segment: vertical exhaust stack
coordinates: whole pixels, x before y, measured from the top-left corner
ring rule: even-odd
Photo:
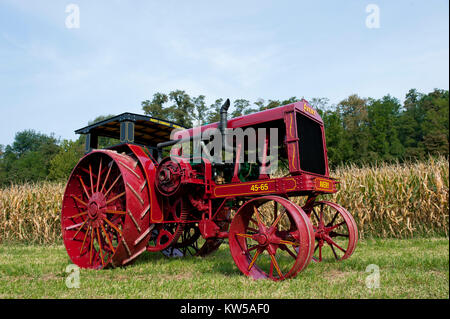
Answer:
[[[228,119],[227,117],[228,113],[228,110],[230,106],[230,101],[231,100],[227,99],[220,109],[220,118],[219,125],[218,127],[221,133],[222,137],[222,148],[225,152],[229,151],[233,151],[233,148],[227,145],[226,136],[226,131]]]

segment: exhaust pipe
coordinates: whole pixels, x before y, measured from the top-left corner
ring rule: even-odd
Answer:
[[[222,139],[222,149],[226,151],[227,151],[228,148],[226,142],[226,131],[228,119],[227,117],[228,113],[228,110],[230,106],[230,101],[231,100],[227,99],[220,109],[220,119],[218,127],[221,133]]]
[[[234,152],[235,148],[231,145],[228,145],[227,136],[227,131],[226,131],[228,124],[228,120],[227,116],[228,114],[228,110],[230,106],[230,101],[231,100],[227,99],[220,109],[220,118],[219,125],[218,127],[221,133],[222,139],[222,150],[226,152]]]

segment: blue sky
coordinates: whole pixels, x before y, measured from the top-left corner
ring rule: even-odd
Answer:
[[[426,93],[436,88],[449,89],[449,5],[447,0],[416,1],[243,1],[118,1],[50,1],[0,0],[0,144],[11,144],[17,131],[30,129],[64,138],[75,139],[74,131],[99,115],[129,112],[142,113],[140,102],[151,98],[154,93],[182,89],[192,96],[205,95],[209,104],[218,98],[279,99],[295,96],[308,98],[327,97],[333,105],[354,92],[364,97],[378,98],[389,93],[402,100],[410,87]],[[66,28],[66,5],[77,4],[80,10],[80,29]],[[366,28],[367,4],[375,4],[379,7],[380,29]]]

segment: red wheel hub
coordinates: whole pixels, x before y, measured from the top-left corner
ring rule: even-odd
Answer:
[[[90,220],[92,225],[95,227],[100,227],[105,217],[106,209],[106,200],[105,196],[101,193],[100,192],[96,192],[89,198],[88,207],[88,216]]]
[[[263,234],[257,234],[252,237],[258,242],[260,246],[266,246],[268,243],[268,239],[266,234],[262,233]]]

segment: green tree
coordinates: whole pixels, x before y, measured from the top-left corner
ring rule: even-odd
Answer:
[[[58,141],[54,136],[35,132],[34,130],[26,130],[16,133],[14,142],[10,145],[6,146],[3,156],[0,163],[0,184],[28,182],[29,181],[36,181],[44,179],[48,176],[50,164],[50,161],[59,150]]]
[[[400,158],[403,154],[403,148],[398,137],[396,126],[399,116],[401,105],[397,98],[387,95],[382,98],[377,100],[369,99],[368,104],[368,123],[370,135],[368,149],[371,160],[384,161],[391,161]]]
[[[164,104],[168,102],[168,97],[166,94],[160,93],[155,93],[153,96],[152,100],[146,100],[141,103],[142,108],[145,114],[156,118],[163,119],[167,118],[168,114],[168,109],[164,108]]]
[[[422,97],[422,105],[424,112],[424,119],[421,125],[423,136],[423,140],[420,144],[422,149],[428,154],[443,154],[447,155],[449,152],[449,91],[435,89],[434,91]]]
[[[337,108],[324,111],[318,110],[321,114],[324,123],[326,139],[326,143],[328,154],[329,166],[334,167],[345,162],[348,158],[348,154],[352,154],[351,144],[346,139],[346,133],[343,126],[342,119],[338,109]]]
[[[342,101],[338,105],[339,111],[342,117],[342,121],[344,130],[344,138],[350,145],[345,147],[343,151],[344,152],[343,156],[345,161],[360,162],[369,162],[370,160],[368,151],[368,147],[370,134],[368,130],[368,121],[367,98],[361,98],[355,94]]]
[[[267,105],[265,107],[266,109],[270,109],[278,107],[282,105],[280,101],[278,100],[273,100],[269,99]]]
[[[419,158],[424,155],[424,151],[419,144],[423,141],[422,123],[424,119],[425,113],[422,107],[423,94],[416,91],[416,89],[411,89],[406,95],[403,108],[397,123],[397,128],[400,141],[405,150],[403,155],[407,158]]]
[[[184,91],[180,90],[176,90],[169,93],[169,100],[175,103],[169,107],[169,114],[173,115],[170,119],[179,124],[186,127],[193,127],[193,119],[194,119],[193,115],[195,107],[190,96]]]
[[[291,97],[285,100],[281,101],[281,105],[285,105],[294,103],[299,101],[300,99],[295,96]]]
[[[222,98],[218,99],[214,102],[214,103],[210,105],[210,110],[208,113],[207,119],[208,123],[214,123],[219,121],[220,119],[220,109],[224,102]]]
[[[205,96],[203,95],[199,95],[199,96],[192,99],[192,104],[193,102],[195,110],[194,119],[195,121],[194,126],[200,126],[206,124],[208,113],[208,108],[206,105],[205,100]]]
[[[238,117],[244,115],[250,105],[250,103],[248,100],[242,99],[236,99],[233,104],[233,111],[231,115],[232,118]]]
[[[76,165],[80,159],[84,154],[84,143],[79,139],[74,141],[68,140],[63,140],[60,145],[59,152],[52,158],[50,162],[49,179],[54,180],[67,180],[71,172]]]

